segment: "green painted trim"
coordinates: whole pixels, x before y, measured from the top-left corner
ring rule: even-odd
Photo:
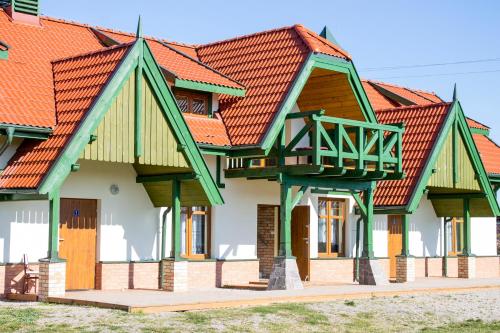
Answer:
[[[181,213],[181,204],[180,200],[181,182],[177,179],[172,180],[172,206],[171,210],[172,216],[172,228],[174,235],[173,239],[174,243],[174,255],[175,261],[179,261],[181,258],[181,240],[182,236],[181,221],[180,217]]]
[[[137,44],[139,48],[138,52],[139,52],[136,71],[135,72],[135,137],[135,141],[134,149],[136,158],[142,156],[143,145],[142,140],[142,112],[143,114],[142,105],[142,89],[143,67],[143,46],[144,42],[142,38],[138,34]],[[139,16],[138,33],[139,34],[141,29],[140,22],[140,18]]]
[[[301,200],[308,188],[308,186],[301,186],[293,199],[291,207],[292,211],[293,209]]]
[[[8,135],[9,132],[11,132],[13,137],[32,139],[39,139],[44,140],[48,138],[51,133],[52,135],[52,129],[48,128],[36,127],[16,125],[6,124],[0,124],[0,135]]]
[[[222,164],[221,157],[222,156],[218,155],[216,157],[216,183],[218,188],[225,188],[225,185],[221,180]]]
[[[237,88],[223,86],[201,82],[199,82],[188,80],[176,78],[174,85],[176,88],[180,88],[201,91],[221,94],[225,94],[234,96],[239,97],[244,97],[246,94],[246,90]]]
[[[212,205],[223,204],[224,202],[222,197],[203,157],[178,107],[175,97],[166,82],[160,68],[153,55],[147,43],[144,43],[144,72],[150,83],[152,88],[156,94],[158,101],[162,107],[162,110],[177,138],[180,144],[184,144],[186,148],[183,152],[192,167],[194,172],[200,175],[200,183]]]
[[[43,195],[35,194],[15,194],[17,193],[9,194],[1,194],[0,192],[0,201],[21,201],[42,200],[48,200],[48,196],[47,194]]]
[[[452,136],[452,150],[453,172],[453,182],[455,188],[459,180],[458,152],[459,136],[457,123],[457,119],[456,118],[453,125]]]
[[[51,192],[49,196],[49,227],[48,250],[47,259],[53,260],[59,258],[58,247],[59,249],[59,235],[60,213],[60,193],[59,189],[58,189]]]
[[[181,180],[198,180],[200,175],[190,172],[186,173],[181,173],[163,174],[159,175],[137,176],[136,179],[136,183],[162,182],[166,181]]]
[[[462,255],[469,256],[471,255],[471,224],[470,203],[470,199],[468,198],[464,198],[463,201],[463,216],[464,224],[463,222],[464,239],[462,253]]]
[[[354,181],[339,179],[317,178],[310,177],[304,176],[294,176],[282,175],[282,179],[292,186],[306,186],[322,188],[333,189],[344,189],[348,190],[359,191],[367,189],[372,187],[372,181]]]
[[[428,199],[433,200],[457,199],[461,199],[465,198],[472,199],[481,199],[486,197],[486,193],[453,193],[437,194],[429,193],[428,195]]]
[[[404,208],[406,207],[402,207],[400,208],[380,208],[374,209],[374,214],[377,215],[400,215],[411,214]]]
[[[280,239],[279,256],[283,256],[287,258],[292,257],[291,236],[291,215],[293,207],[292,204],[292,186],[286,182],[282,182],[280,185]]]
[[[8,50],[0,50],[0,60],[8,60],[8,56],[9,54]]]
[[[346,74],[352,89],[364,115],[368,122],[377,123],[376,116],[365,92],[358,74],[352,62],[349,62],[342,59],[326,55],[311,53],[305,61],[301,69],[297,75],[280,108],[269,127],[264,136],[261,145],[267,154],[273,146],[278,136],[279,132],[283,126],[286,118],[294,106],[301,92],[314,68],[321,68],[339,72]]]
[[[478,134],[486,136],[489,136],[490,132],[490,130],[488,129],[482,129],[471,127],[469,127],[472,134]]]
[[[363,195],[363,199],[366,211],[366,214],[362,215],[363,219],[363,244],[362,257],[367,258],[374,258],[373,243],[373,217],[374,197],[375,183],[373,182],[370,187],[364,190]]]
[[[135,71],[140,48],[136,42],[124,57],[112,76],[103,89],[100,95],[94,102],[87,113],[86,117],[82,121],[78,129],[73,136],[42,181],[38,189],[39,193],[44,194],[60,187],[70,172],[71,167],[78,159],[88,142],[90,135],[93,134],[112,103],[114,97],[118,94],[130,75]]]

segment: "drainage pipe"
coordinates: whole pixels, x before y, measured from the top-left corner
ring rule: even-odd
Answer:
[[[451,218],[446,218],[446,216],[443,220],[443,225],[444,229],[443,234],[443,248],[444,246],[443,255],[443,276],[446,277],[448,276],[448,253],[447,249],[448,245],[447,230],[447,225],[451,220]]]
[[[164,277],[163,260],[165,257],[165,247],[167,234],[167,217],[171,210],[171,207],[167,207],[163,213],[162,218],[162,229],[161,240],[160,244],[161,248],[160,262],[159,269],[159,289],[162,289],[162,284]]]
[[[354,280],[355,282],[359,282],[359,253],[360,233],[360,223],[362,219],[361,215],[357,220],[356,225],[356,235],[355,254],[355,275]]]
[[[6,133],[7,137],[5,141],[0,148],[0,156],[4,153],[6,149],[10,146],[13,140],[14,133],[15,129],[12,127],[7,127],[6,129]]]

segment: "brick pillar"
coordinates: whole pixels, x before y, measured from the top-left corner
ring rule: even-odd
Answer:
[[[475,278],[476,276],[476,260],[475,256],[459,255],[458,258],[458,277],[461,278],[468,278],[466,279]]]
[[[404,256],[396,256],[396,282],[400,283],[407,282],[411,282],[415,281],[415,258],[410,256]]]
[[[364,285],[385,285],[389,284],[388,278],[384,269],[378,260],[373,258],[363,258],[363,257],[359,259],[359,284]]]
[[[275,257],[273,266],[272,270],[268,284],[267,290],[298,290],[303,289],[303,285],[298,271],[298,267],[295,258]]]
[[[170,259],[166,259],[162,261],[163,265],[163,274],[162,289],[164,290],[177,292],[182,291],[188,291],[188,261],[177,261]]]
[[[49,297],[61,297],[65,295],[65,291],[66,283],[65,285],[66,271],[66,262],[60,262],[40,261],[39,268],[40,275],[39,284],[39,298],[43,300]]]

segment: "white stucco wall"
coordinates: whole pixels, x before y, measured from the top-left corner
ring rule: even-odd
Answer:
[[[495,255],[497,254],[496,239],[497,234],[496,225],[496,217],[488,217],[486,218],[471,218],[471,252],[478,256],[484,256]]]
[[[80,171],[71,174],[61,188],[61,198],[98,199],[98,250],[98,260],[109,261],[144,260],[158,258],[158,237],[160,209],[153,207],[142,185],[135,182],[136,175],[133,166],[126,164],[85,161],[80,161]],[[48,241],[48,201],[0,202],[0,261],[5,262],[17,262],[21,260],[22,254],[27,253],[30,260],[35,261],[47,255]],[[121,191],[116,195],[112,195],[109,189],[112,184],[117,184]]]

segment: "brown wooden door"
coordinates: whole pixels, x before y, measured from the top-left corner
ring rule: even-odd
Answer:
[[[309,280],[310,273],[309,248],[309,206],[296,206],[292,212],[291,234],[292,248],[292,253],[296,258],[298,269],[302,280]]]
[[[96,241],[97,231],[97,200],[79,199],[61,199],[60,225],[59,234],[60,240],[59,251],[60,257],[67,260],[66,267],[66,289],[70,290],[91,289],[95,288]]]
[[[396,278],[396,256],[401,254],[402,248],[402,217],[398,215],[388,215],[388,255],[390,259],[390,278]]]

